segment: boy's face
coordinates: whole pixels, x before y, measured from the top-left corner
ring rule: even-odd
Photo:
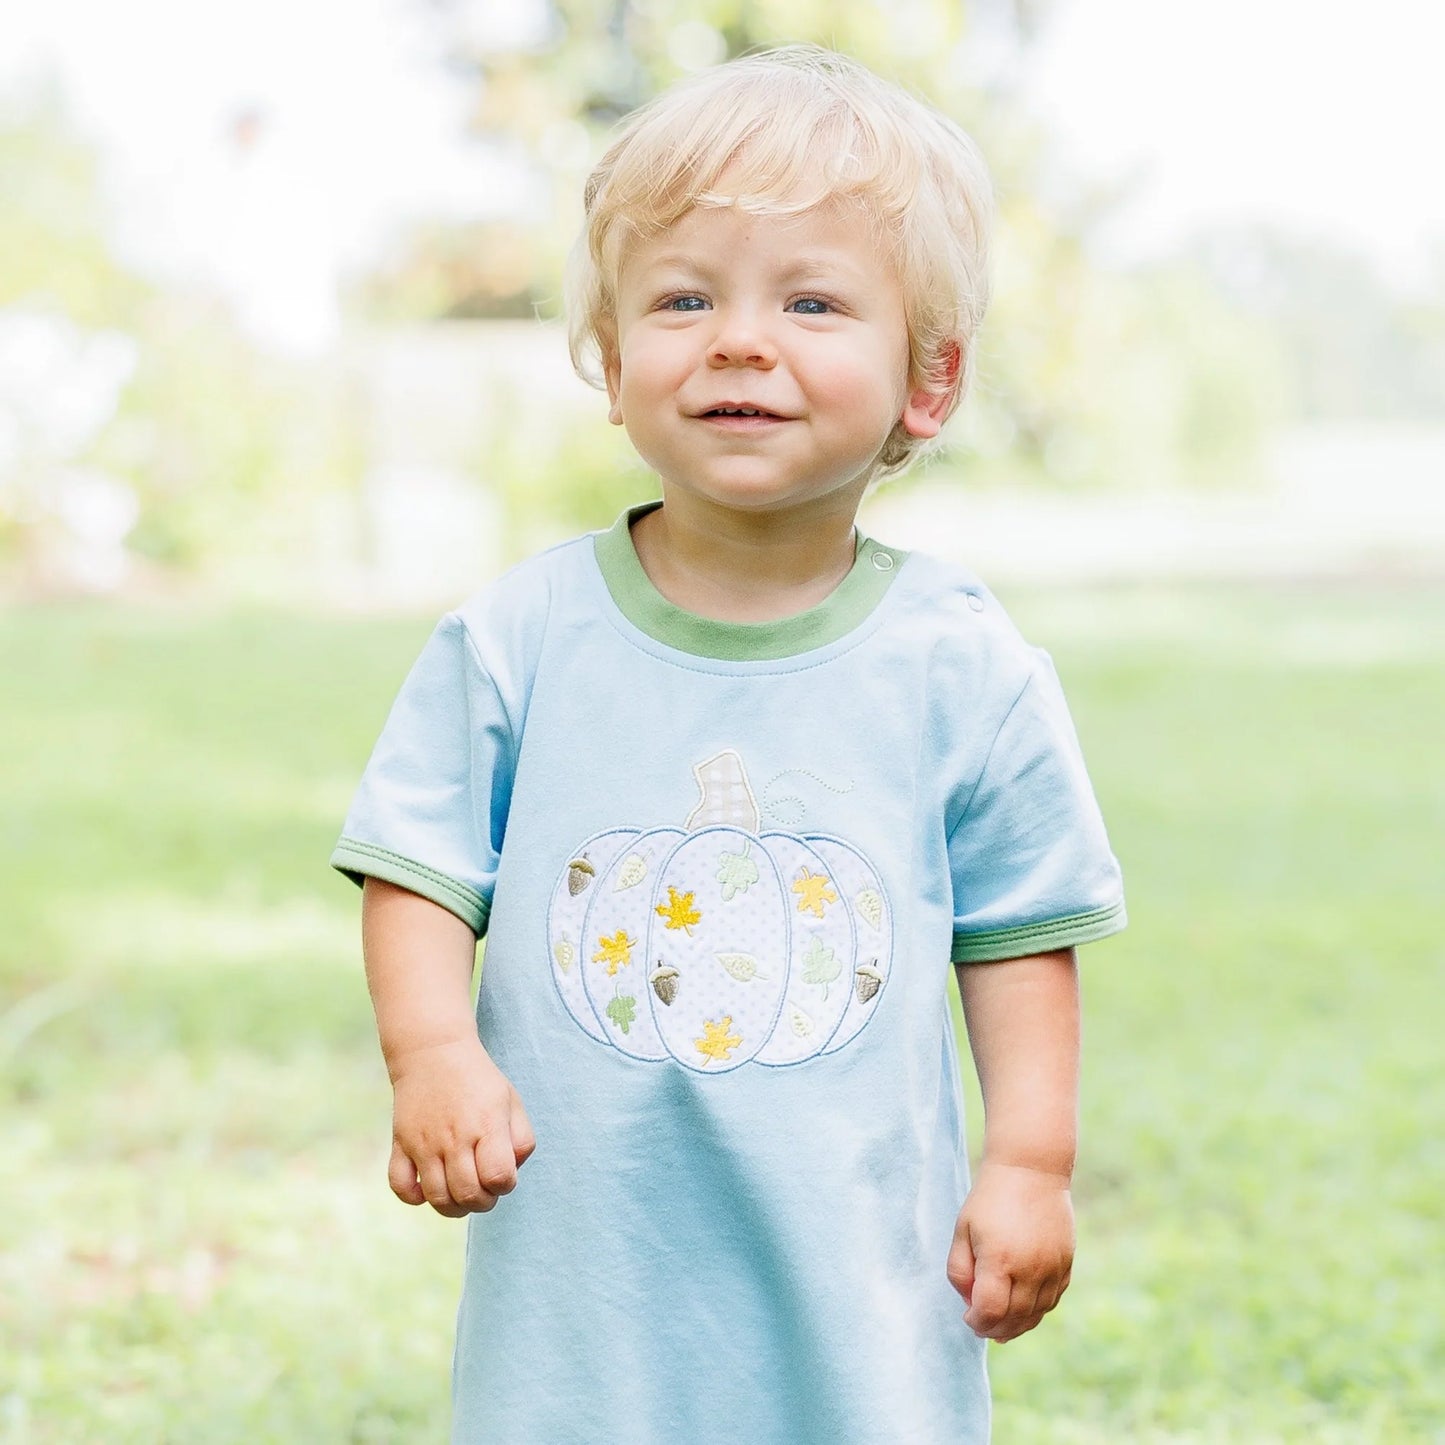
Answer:
[[[623,258],[618,281],[618,350],[606,367],[612,422],[625,425],[636,450],[669,487],[730,509],[810,514],[840,506],[857,510],[873,463],[897,423],[919,438],[937,434],[948,398],[909,387],[904,299],[899,281],[861,218],[827,206],[793,217],[754,216],[735,208],[695,208],[660,236],[633,243]]]

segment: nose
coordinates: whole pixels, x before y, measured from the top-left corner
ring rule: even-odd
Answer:
[[[708,365],[714,368],[747,367],[768,370],[777,363],[777,348],[763,321],[752,308],[731,307],[714,313],[718,318],[716,332],[708,350]]]

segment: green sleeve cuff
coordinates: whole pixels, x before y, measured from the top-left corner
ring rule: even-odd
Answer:
[[[331,857],[330,864],[360,887],[366,876],[377,877],[426,898],[451,912],[469,926],[478,939],[485,934],[490,908],[489,901],[470,887],[447,875],[373,844],[342,837]]]
[[[1123,900],[1102,908],[1064,918],[1011,928],[954,935],[951,958],[954,963],[991,962],[1072,947],[1104,938],[1122,930],[1128,924]]]

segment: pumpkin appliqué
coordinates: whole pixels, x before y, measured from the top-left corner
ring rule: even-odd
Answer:
[[[750,1064],[783,1067],[836,1051],[852,1041],[876,1011],[892,965],[891,911],[875,868],[853,845],[829,835],[760,830],[759,810],[740,755],[727,749],[693,768],[702,797],[683,828],[613,828],[590,837],[570,856],[552,893],[547,925],[552,976],[567,1012],[590,1037],[640,1061],[672,1060],[697,1073],[718,1074]]]

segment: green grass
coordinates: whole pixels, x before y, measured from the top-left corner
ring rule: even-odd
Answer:
[[[326,855],[393,692],[431,625],[150,612],[79,605],[0,617],[0,1152],[0,1442],[406,1442],[444,1439],[460,1228],[393,1202],[384,1182],[389,1104],[359,973],[355,891],[325,868]],[[1445,1441],[1445,1098],[1441,851],[1445,780],[1439,757],[1445,686],[1445,594],[1350,585],[1327,589],[1216,588],[1019,595],[1006,600],[1063,673],[1130,890],[1131,931],[1084,953],[1087,1020],[1079,1258],[1070,1295],[1038,1332],[992,1353],[1000,1443]]]

